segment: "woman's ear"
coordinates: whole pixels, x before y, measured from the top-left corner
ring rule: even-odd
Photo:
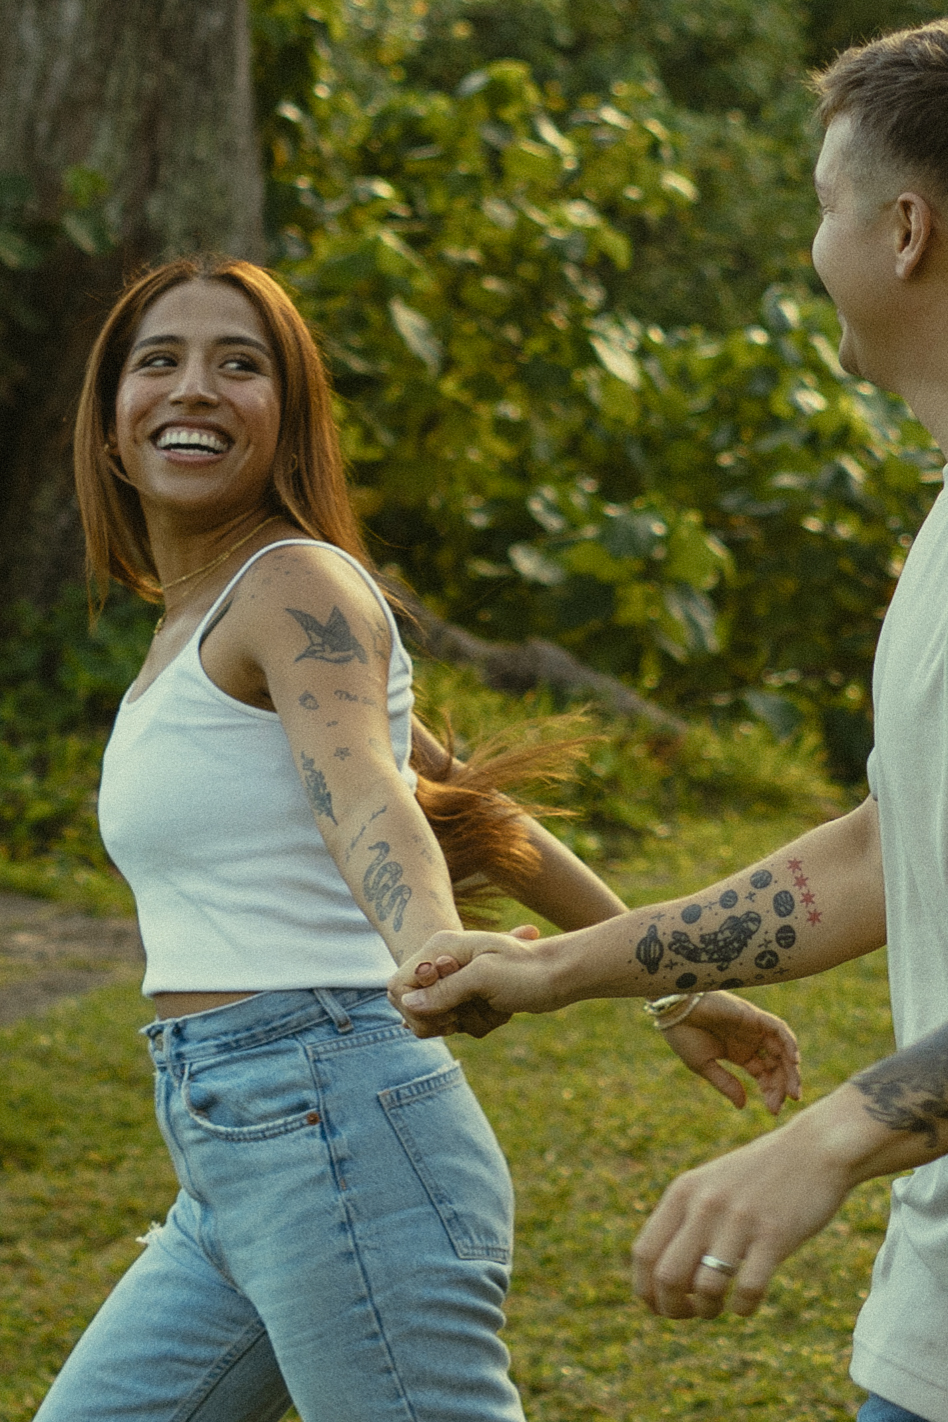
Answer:
[[[933,226],[932,210],[926,199],[913,192],[904,192],[896,199],[896,211],[898,222],[898,244],[896,254],[896,276],[902,280],[908,280],[914,275],[930,244]]]
[[[106,464],[113,476],[132,486],[132,482],[128,477],[119,460],[119,453],[114,429],[108,433],[102,449]]]

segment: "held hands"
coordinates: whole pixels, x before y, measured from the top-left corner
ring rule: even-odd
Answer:
[[[421,952],[401,966],[389,984],[389,997],[419,1038],[462,1031],[480,1038],[509,1020],[514,1011],[550,1011],[561,1005],[554,997],[541,947],[527,946],[539,937],[537,928],[527,925],[509,933],[437,933]],[[719,1064],[722,1059],[741,1067],[757,1080],[766,1106],[776,1115],[786,1097],[800,1099],[799,1053],[793,1033],[779,1018],[729,993],[708,993],[682,1023],[662,1034],[689,1069],[702,1076],[739,1108],[747,1101],[741,1081]]]
[[[534,925],[524,925],[505,935],[487,932],[442,932],[434,935],[422,951],[401,965],[388,984],[388,999],[401,1012],[411,1030],[420,1038],[449,1035],[460,1032],[480,1038],[509,1021],[515,1010],[545,1011],[556,1005],[526,1007],[521,990],[510,991],[509,966],[514,966],[514,984],[537,977],[537,953],[519,945],[539,939],[539,931]],[[461,983],[449,981],[464,965],[465,969]],[[533,995],[542,990],[537,982],[533,984]]]

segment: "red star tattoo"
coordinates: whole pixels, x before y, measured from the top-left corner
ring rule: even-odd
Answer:
[[[792,871],[797,872],[801,870],[803,862],[798,859],[789,860],[787,867]]]
[[[815,897],[811,892],[807,891],[801,895],[802,900],[805,905],[810,905],[815,901]]]
[[[801,874],[794,875],[794,883],[798,888],[802,888],[808,885],[808,879]]]
[[[821,913],[815,909],[811,909],[808,914],[808,920],[811,924],[815,924],[821,922]]]

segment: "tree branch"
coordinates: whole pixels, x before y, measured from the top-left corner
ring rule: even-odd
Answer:
[[[530,639],[523,644],[489,642],[447,622],[435,614],[400,582],[392,589],[410,617],[404,632],[420,649],[435,658],[454,664],[473,666],[485,684],[495,689],[519,694],[543,684],[568,693],[589,693],[599,702],[619,714],[646,721],[657,730],[679,737],[686,733],[687,724],[683,719],[653,704],[615,678],[584,665],[563,648],[543,639]]]

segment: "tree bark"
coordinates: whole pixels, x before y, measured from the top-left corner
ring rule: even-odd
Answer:
[[[33,192],[31,218],[55,224],[62,217],[64,181],[81,169],[99,175],[104,191],[99,211],[114,240],[110,251],[99,252],[94,242],[61,240],[39,270],[17,276],[17,290],[36,327],[16,355],[24,375],[14,404],[0,415],[4,460],[0,475],[0,596],[47,602],[82,566],[78,522],[72,490],[70,428],[87,351],[124,275],[144,262],[206,249],[263,260],[263,177],[254,123],[247,0],[0,0],[0,172],[27,177]]]

